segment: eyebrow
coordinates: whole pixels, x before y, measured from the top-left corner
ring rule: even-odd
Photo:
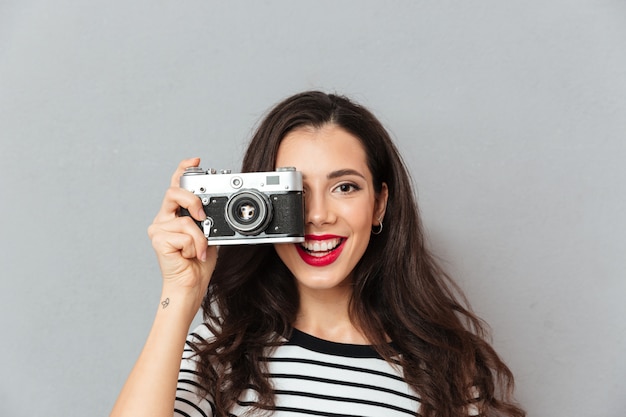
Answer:
[[[340,170],[332,171],[327,175],[327,179],[335,179],[340,177],[353,175],[356,176],[366,179],[364,175],[360,173],[360,172],[353,169],[342,169]]]
[[[368,180],[367,179],[363,174],[356,170],[345,168],[347,169],[342,169],[334,171],[331,172],[327,174],[326,178],[329,179],[334,179],[339,178],[345,176],[350,176],[352,175],[357,176],[364,179],[364,180]],[[303,172],[303,179],[304,179],[308,178],[307,177]]]

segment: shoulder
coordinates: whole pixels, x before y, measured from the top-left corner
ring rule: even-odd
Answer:
[[[185,347],[183,355],[183,359],[190,359],[195,356],[198,352],[200,346],[214,338],[214,334],[209,327],[207,323],[202,323],[191,331],[188,336],[185,343]]]
[[[192,330],[189,334],[187,338],[188,341],[197,342],[201,342],[210,341],[214,336],[214,331],[210,329],[209,323],[203,322]]]

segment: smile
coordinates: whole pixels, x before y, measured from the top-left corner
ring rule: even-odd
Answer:
[[[341,242],[341,238],[335,238],[330,240],[320,241],[314,241],[308,240],[302,243],[303,248],[310,254],[314,256],[323,256],[327,252],[334,250]]]
[[[345,238],[334,236],[307,236],[305,242],[304,242],[295,246],[303,261],[312,266],[325,266],[334,262],[340,255],[346,241]]]

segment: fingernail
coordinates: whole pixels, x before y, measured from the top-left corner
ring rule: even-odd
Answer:
[[[206,212],[205,214],[204,209],[200,209],[198,212],[198,220],[205,220],[206,218]]]
[[[200,254],[200,258],[199,258],[201,262],[206,262],[207,256],[207,252],[205,251]]]

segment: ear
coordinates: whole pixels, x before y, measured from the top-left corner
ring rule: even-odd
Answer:
[[[388,198],[388,189],[387,184],[383,182],[381,188],[380,192],[377,194],[376,199],[374,211],[374,215],[372,221],[372,226],[378,226],[385,215]]]

